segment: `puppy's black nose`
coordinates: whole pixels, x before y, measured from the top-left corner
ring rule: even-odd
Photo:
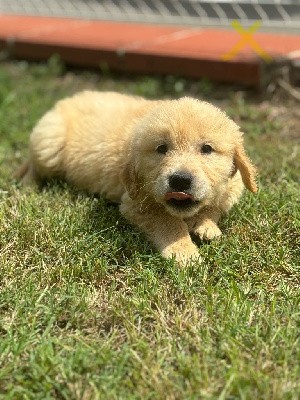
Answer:
[[[172,190],[177,191],[185,191],[190,189],[192,182],[192,175],[189,173],[184,171],[180,171],[173,174],[169,177],[169,185]]]

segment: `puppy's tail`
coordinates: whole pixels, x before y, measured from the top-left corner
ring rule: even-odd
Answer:
[[[29,160],[26,160],[13,175],[13,178],[21,182],[22,185],[27,186],[33,186],[40,183],[40,180],[33,166]]]
[[[24,178],[28,173],[30,168],[30,164],[29,160],[26,160],[17,170],[13,175],[13,178],[19,181],[23,180]]]

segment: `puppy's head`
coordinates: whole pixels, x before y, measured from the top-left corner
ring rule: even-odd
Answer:
[[[219,109],[208,103],[189,98],[183,98],[178,100],[162,102],[144,117],[137,126],[133,139],[130,160],[123,174],[123,178],[129,194],[133,198],[137,197],[139,193],[146,197],[154,198],[156,202],[163,204],[170,214],[183,218],[191,217],[204,205],[211,204],[222,190],[230,177],[239,169],[245,186],[254,193],[257,189],[255,179],[255,169],[244,150],[242,136],[238,126]]]

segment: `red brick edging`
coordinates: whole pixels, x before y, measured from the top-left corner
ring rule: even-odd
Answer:
[[[177,27],[81,20],[41,17],[14,16],[0,15],[0,50],[8,50],[13,57],[37,60],[47,59],[55,53],[60,55],[65,62],[74,65],[90,67],[98,67],[102,64],[107,64],[112,70],[144,73],[175,74],[190,77],[200,78],[205,77],[211,80],[223,82],[232,82],[259,87],[263,76],[263,62],[255,52],[249,46],[245,46],[233,60],[223,61],[222,56],[232,49],[241,38],[238,32],[226,30],[222,31],[188,27]],[[263,33],[257,33],[252,36],[260,47],[274,58],[285,56],[300,49],[300,36],[267,34]]]

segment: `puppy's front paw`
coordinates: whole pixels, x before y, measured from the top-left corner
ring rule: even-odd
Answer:
[[[175,243],[165,248],[162,252],[162,256],[165,258],[172,258],[174,257],[179,264],[179,265],[184,266],[188,265],[190,262],[195,261],[201,262],[201,257],[200,257],[198,248],[192,242],[189,244],[181,244]]]
[[[216,223],[211,220],[205,220],[204,222],[195,229],[193,233],[197,235],[200,239],[209,240],[219,237],[222,233]]]

